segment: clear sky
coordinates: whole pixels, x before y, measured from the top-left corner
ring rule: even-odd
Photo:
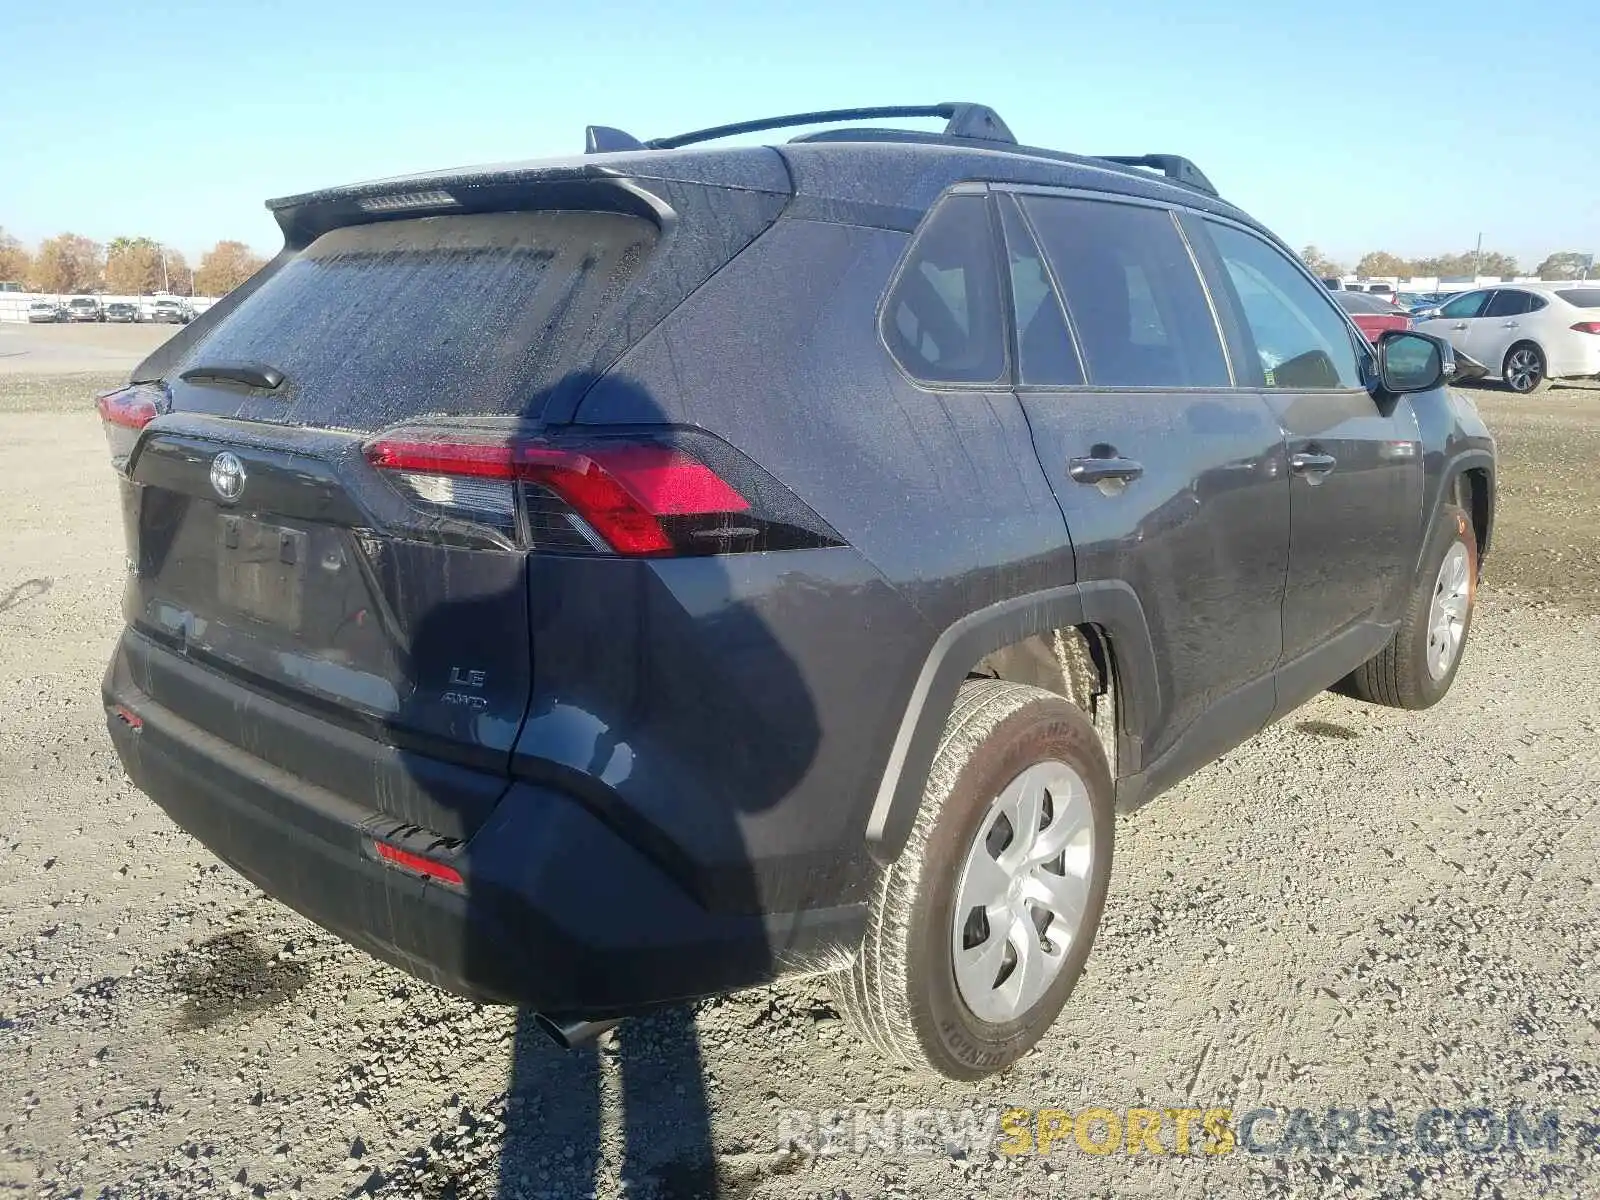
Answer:
[[[1533,265],[1552,249],[1600,250],[1600,15],[1591,0],[1462,0],[1354,5],[1282,0],[954,3],[949,0],[766,3],[486,0],[102,0],[66,4],[0,0],[0,226],[28,243],[58,232],[153,236],[194,256],[219,238],[236,237],[269,254],[280,242],[262,200],[315,187],[418,170],[580,151],[585,123],[617,124],[644,138],[756,115],[849,105],[974,100],[994,106],[1024,142],[1092,153],[1178,152],[1194,159],[1223,191],[1297,247],[1310,242],[1347,263],[1369,248],[1413,256],[1470,248],[1477,236]]]

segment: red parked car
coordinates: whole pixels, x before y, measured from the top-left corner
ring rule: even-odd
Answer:
[[[1387,330],[1406,330],[1411,328],[1411,318],[1406,310],[1375,294],[1341,290],[1332,292],[1331,296],[1349,315],[1369,341],[1375,342],[1380,334]]]

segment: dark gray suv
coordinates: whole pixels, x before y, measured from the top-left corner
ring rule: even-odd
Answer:
[[[1005,1067],[1043,1035],[1084,968],[1109,885],[1115,820],[1326,688],[1412,709],[1440,699],[1458,667],[1494,509],[1494,445],[1469,402],[1449,392],[1450,348],[1422,334],[1388,333],[1371,347],[1296,258],[1178,156],[1092,157],[1024,147],[981,105],[807,113],[645,143],[597,126],[582,157],[389,180],[273,201],[285,249],[98,401],[120,479],[130,557],[126,620],[103,690],[111,735],[131,778],[183,826],[265,890],[370,952],[446,989],[531,1007],[569,1044],[626,1014],[798,973],[827,973],[847,1018],[888,1057],[966,1079]],[[949,120],[942,134],[844,125],[773,146],[701,147],[714,137],[764,128],[933,114]]]

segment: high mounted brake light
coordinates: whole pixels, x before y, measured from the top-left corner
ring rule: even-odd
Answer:
[[[567,445],[510,436],[492,437],[470,428],[401,427],[379,436],[365,447],[367,461],[384,472],[415,502],[458,518],[491,524],[516,534],[519,503],[531,548],[635,556],[691,555],[836,544],[837,539],[819,519],[727,447],[721,447],[722,470],[693,449],[669,440],[608,438]],[[730,472],[756,490],[754,496],[729,481]]]

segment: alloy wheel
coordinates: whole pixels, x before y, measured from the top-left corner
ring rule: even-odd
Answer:
[[[1506,361],[1505,376],[1506,383],[1515,391],[1522,393],[1528,392],[1538,385],[1543,375],[1543,365],[1538,351],[1531,347],[1525,346],[1514,350]]]
[[[1435,680],[1442,679],[1450,670],[1460,652],[1471,601],[1470,565],[1466,547],[1458,541],[1453,543],[1442,563],[1436,580],[1430,605],[1426,662],[1430,676]]]

